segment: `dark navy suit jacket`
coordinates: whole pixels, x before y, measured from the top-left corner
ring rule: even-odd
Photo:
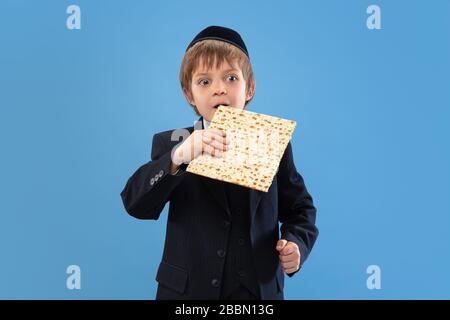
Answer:
[[[180,141],[172,136],[173,130],[154,134],[150,161],[143,165],[130,177],[121,193],[122,200],[126,210],[130,215],[139,219],[158,219],[167,202],[170,202],[163,255],[156,278],[159,284],[156,299],[220,299],[220,282],[225,260],[216,254],[226,247],[229,232],[230,210],[223,182],[186,172],[186,165],[182,165],[179,171],[174,175],[170,174],[171,152]],[[267,193],[250,189],[249,194],[250,234],[253,257],[262,299],[283,299],[284,275],[275,246],[278,239],[282,238],[296,243],[300,249],[302,266],[308,256],[318,235],[318,230],[315,224],[316,212],[312,199],[305,186],[303,179],[295,168],[291,144],[289,143],[282,158],[277,172]],[[194,129],[204,128],[202,124],[197,123],[194,127],[185,128],[187,134],[192,133]]]

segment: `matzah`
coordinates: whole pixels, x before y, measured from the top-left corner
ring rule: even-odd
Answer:
[[[222,157],[214,157],[205,153],[192,160],[187,167],[188,172],[262,191],[267,192],[278,169],[279,164],[296,125],[295,121],[275,117],[225,106],[220,106],[215,113],[209,127],[226,131],[227,136],[230,140],[229,149],[224,152]]]

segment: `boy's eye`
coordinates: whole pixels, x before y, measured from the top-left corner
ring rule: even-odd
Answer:
[[[203,79],[199,81],[199,84],[203,86],[205,86],[209,84],[209,80],[205,79]]]
[[[234,81],[238,80],[237,79],[237,77],[233,75],[229,75],[227,78],[227,80]]]

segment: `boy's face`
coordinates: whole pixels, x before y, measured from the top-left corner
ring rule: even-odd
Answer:
[[[207,70],[201,60],[199,66],[193,73],[191,88],[191,93],[183,92],[191,105],[195,105],[198,111],[207,121],[211,121],[216,110],[219,105],[223,105],[241,109],[245,107],[246,101],[250,100],[254,93],[255,86],[254,82],[246,93],[246,84],[242,72],[237,63],[230,64],[225,60],[219,68],[214,65],[213,69]]]

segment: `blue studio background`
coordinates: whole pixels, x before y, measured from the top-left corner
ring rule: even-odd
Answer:
[[[42,1],[1,0],[0,5],[0,178],[0,298],[46,299],[153,299],[156,292],[155,276],[162,252],[168,205],[158,221],[139,221],[126,214],[119,195],[129,176],[141,165],[149,161],[152,137],[156,132],[192,125],[197,118],[184,99],[178,81],[179,66],[186,46],[199,31],[209,25],[223,25],[239,30],[249,48],[257,81],[256,95],[248,110],[295,120],[299,122],[292,139],[295,163],[315,201],[320,235],[311,256],[300,273],[286,280],[285,299],[450,298],[450,155],[448,138],[450,134],[450,0],[417,1],[347,0],[337,1],[227,1],[223,3],[196,1],[108,1],[104,0]],[[368,30],[366,9],[371,3],[381,7],[381,30]],[[81,31],[66,28],[67,7],[72,4],[81,7]],[[68,290],[66,267],[77,264],[81,269],[81,290]],[[381,269],[381,289],[369,290],[366,285],[368,265],[378,265]]]

